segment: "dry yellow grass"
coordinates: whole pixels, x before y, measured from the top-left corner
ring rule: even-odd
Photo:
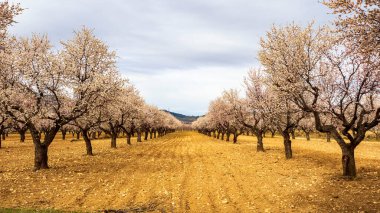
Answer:
[[[137,144],[134,140],[132,146],[126,145],[125,139],[118,139],[118,149],[111,149],[109,139],[93,141],[95,157],[85,156],[85,147],[83,142],[71,142],[58,139],[51,146],[49,153],[51,169],[32,173],[33,159],[33,146],[29,139],[25,144],[20,144],[16,135],[9,138],[4,142],[4,148],[0,149],[0,207],[21,208],[52,208],[64,210],[95,211],[107,209],[148,210],[171,212],[335,212],[378,212],[380,208],[380,143],[365,142],[359,146],[356,157],[358,170],[358,179],[351,181],[341,178],[340,151],[335,142],[327,143],[322,140],[315,140],[308,142],[302,138],[295,139],[293,145],[294,159],[285,160],[281,138],[264,138],[264,144],[267,151],[259,154],[255,150],[255,138],[250,136],[241,136],[238,144],[229,143],[204,136],[194,132],[177,132],[161,138]]]

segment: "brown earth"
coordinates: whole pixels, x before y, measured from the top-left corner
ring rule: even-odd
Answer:
[[[238,145],[217,140],[194,132],[176,132],[162,138],[140,143],[134,142],[132,146],[126,145],[125,139],[118,139],[118,149],[111,149],[109,139],[97,140],[93,141],[95,157],[84,156],[85,150],[83,141],[75,142],[56,140],[51,146],[49,153],[50,169],[32,173],[33,159],[33,147],[29,138],[25,144],[18,142],[17,135],[13,135],[3,142],[3,147],[0,151],[0,207],[15,208],[54,209],[74,211],[96,211],[108,209],[121,209],[133,212],[145,211],[162,212],[380,212],[380,142],[364,142],[358,148],[356,153],[358,176],[355,180],[347,180],[341,177],[340,153],[339,148],[335,142],[328,143],[323,140],[315,140],[308,142],[303,138],[297,138],[293,144],[294,159],[285,161],[281,137],[263,139],[266,153],[256,153],[255,148],[255,139],[251,136],[241,136]]]

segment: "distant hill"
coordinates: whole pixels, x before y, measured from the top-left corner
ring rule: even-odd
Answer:
[[[183,122],[184,123],[191,123],[199,118],[201,116],[189,116],[173,112],[165,110],[162,111],[164,111],[171,114],[179,120]]]

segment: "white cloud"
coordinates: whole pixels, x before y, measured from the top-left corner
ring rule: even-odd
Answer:
[[[47,33],[55,45],[59,45],[59,41],[70,38],[73,31],[84,25],[94,29],[96,35],[105,41],[111,49],[116,50],[119,56],[118,64],[122,73],[130,78],[136,85],[148,102],[160,107],[187,114],[201,114],[207,111],[208,102],[220,94],[223,89],[234,88],[241,88],[243,77],[251,66],[258,62],[255,58],[259,45],[259,39],[274,24],[284,24],[292,22],[305,24],[313,20],[318,24],[325,24],[333,17],[327,14],[327,9],[317,0],[263,0],[259,1],[247,0],[184,0],[178,1],[168,0],[50,0],[14,0],[27,9],[17,19],[18,23],[10,30],[16,35],[29,36],[32,32],[41,33]]]

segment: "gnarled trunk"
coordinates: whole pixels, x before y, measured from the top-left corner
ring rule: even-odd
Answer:
[[[257,139],[257,152],[264,152],[265,150],[264,151],[263,141],[263,137],[261,133],[259,132],[260,133],[256,135]]]
[[[131,145],[131,134],[129,133],[126,134],[127,144],[130,145]]]
[[[291,138],[293,139],[297,138],[295,136],[295,130],[292,130],[291,133]]]
[[[47,169],[49,168],[48,163],[48,146],[44,144],[39,143],[34,143],[35,147],[35,153],[34,166],[34,170]]]
[[[92,150],[92,146],[90,138],[88,136],[88,131],[86,130],[82,130],[82,135],[86,145],[86,154],[90,156],[94,155],[93,154]]]
[[[117,148],[116,142],[117,138],[117,134],[115,133],[116,134],[111,134],[111,148]]]
[[[237,142],[238,135],[237,132],[234,132],[233,135],[233,143],[236,144]]]
[[[20,142],[23,142],[21,143],[25,142],[26,135],[25,137],[26,133],[26,130],[19,130],[18,132],[20,136]]]
[[[65,140],[66,139],[66,135],[67,131],[65,130],[61,130],[62,136],[62,140]]]
[[[285,153],[286,159],[291,159],[292,157],[292,150],[290,136],[289,132],[285,131],[283,133],[284,143]]]
[[[354,177],[356,176],[356,169],[354,152],[354,148],[350,147],[347,147],[342,149],[342,162],[343,176]]]

